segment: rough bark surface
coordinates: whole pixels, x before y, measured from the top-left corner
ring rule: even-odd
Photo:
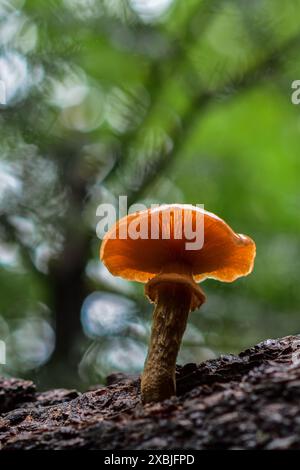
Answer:
[[[0,445],[2,450],[21,449],[227,449],[235,448],[250,449],[275,449],[300,448],[300,336],[290,336],[275,340],[267,340],[237,355],[228,355],[199,364],[189,364],[177,368],[177,396],[156,405],[141,406],[139,379],[116,374],[108,378],[108,386],[81,394],[73,390],[54,390],[42,393],[36,392],[33,383],[14,379],[1,379],[0,384]]]

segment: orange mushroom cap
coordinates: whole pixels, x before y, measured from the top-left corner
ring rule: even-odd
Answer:
[[[119,220],[109,231],[105,236],[101,245],[100,258],[112,274],[130,280],[146,283],[164,270],[168,266],[183,266],[188,267],[195,281],[199,282],[207,278],[211,278],[226,282],[231,282],[240,277],[249,274],[253,268],[256,251],[255,243],[250,237],[235,233],[226,222],[214,214],[196,206],[188,205],[172,204],[174,205],[165,205],[131,214]],[[186,221],[190,221],[192,227],[196,227],[196,216],[202,216],[204,224],[204,242],[202,247],[196,250],[186,249],[186,244],[192,241],[186,238],[183,228]],[[148,227],[148,239],[139,238],[131,239],[129,233],[129,227],[132,222],[137,227]],[[151,238],[151,223],[158,231],[158,239]],[[163,238],[163,229],[170,234],[168,239]],[[169,217],[163,218],[167,211]],[[163,226],[167,223],[168,227]]]

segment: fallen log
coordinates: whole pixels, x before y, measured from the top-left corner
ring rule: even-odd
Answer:
[[[72,390],[55,390],[39,393],[32,382],[13,379],[0,379],[0,450],[59,449],[100,449],[111,450],[120,449],[300,449],[300,336],[290,336],[279,339],[265,341],[237,355],[227,355],[199,364],[188,364],[177,367],[177,396],[160,403],[141,406],[139,378],[120,374],[108,376],[108,385],[83,393]]]

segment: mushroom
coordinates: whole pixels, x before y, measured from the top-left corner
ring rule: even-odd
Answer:
[[[104,237],[101,248],[100,258],[112,274],[130,280],[145,283],[145,294],[155,305],[149,349],[141,379],[141,393],[143,403],[156,402],[169,398],[176,393],[175,374],[176,360],[186,326],[189,312],[199,308],[205,301],[205,295],[197,283],[207,278],[211,278],[225,282],[231,282],[240,277],[248,275],[253,268],[256,249],[254,241],[245,235],[236,234],[221,218],[196,206],[174,204],[140,211],[122,218],[114,225]],[[204,244],[196,249],[187,249],[187,244],[191,240],[186,235],[184,229],[188,221],[195,230],[199,216],[204,224]]]

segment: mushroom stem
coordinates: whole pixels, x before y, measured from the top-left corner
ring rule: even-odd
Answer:
[[[153,315],[153,320],[152,329],[148,353],[145,363],[144,371],[141,380],[141,391],[143,403],[158,402],[168,398],[175,394],[176,390],[175,375],[176,360],[186,326],[189,312],[191,307],[192,295],[192,290],[187,284],[163,282],[156,287],[156,306]]]

